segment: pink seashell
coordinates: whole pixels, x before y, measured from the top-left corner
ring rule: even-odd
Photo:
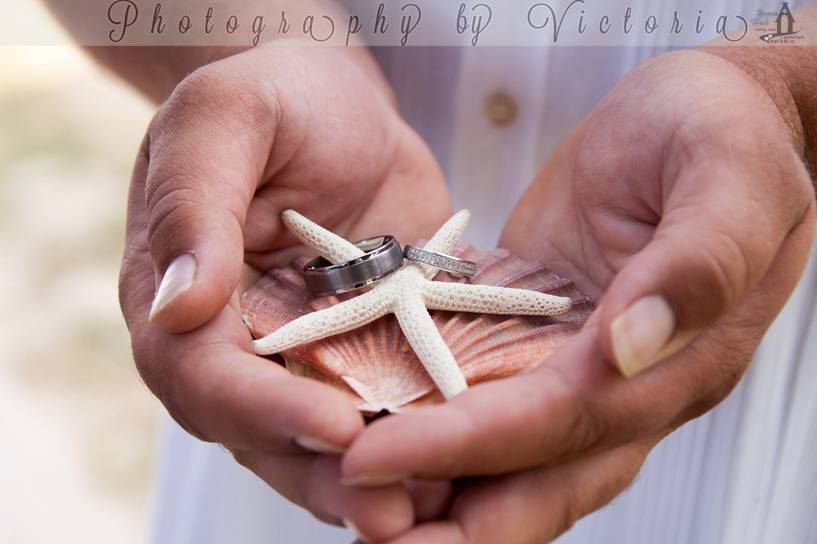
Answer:
[[[487,253],[469,246],[460,246],[455,255],[479,263],[478,274],[469,280],[440,273],[435,280],[513,287],[540,291],[572,298],[575,304],[568,313],[555,317],[516,317],[433,311],[431,315],[463,371],[469,385],[510,376],[534,368],[580,331],[593,309],[592,303],[575,288],[572,281],[559,277],[543,266],[525,262],[501,248]],[[294,374],[330,383],[352,395],[363,412],[397,411],[443,400],[404,337],[394,317],[389,315],[359,329],[289,350],[282,355],[288,369]],[[313,298],[306,289],[301,272],[304,260],[298,260],[288,267],[270,271],[250,288],[242,297],[242,310],[245,321],[256,338],[262,337],[303,314],[331,306],[353,295]]]

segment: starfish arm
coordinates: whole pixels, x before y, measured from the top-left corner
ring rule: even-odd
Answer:
[[[535,291],[494,286],[428,281],[422,289],[427,307],[434,310],[456,311],[502,315],[552,316],[569,311],[572,299],[547,294]]]
[[[465,391],[468,387],[464,376],[449,348],[445,343],[425,306],[421,296],[416,293],[410,293],[399,298],[396,303],[394,310],[395,315],[403,332],[412,348],[431,378],[445,398],[449,399]]]
[[[305,245],[315,250],[323,257],[333,264],[341,264],[362,257],[365,253],[352,243],[320,226],[293,210],[285,210],[282,215],[282,219],[287,228]]]
[[[306,314],[286,324],[269,335],[253,342],[254,351],[260,355],[268,355],[285,351],[294,347],[316,341],[352,330],[367,324],[390,312],[392,301],[391,297],[374,290],[325,309]]]
[[[424,250],[442,254],[451,254],[467,228],[470,221],[470,212],[467,210],[462,210],[456,214],[444,224],[425,246]],[[427,265],[418,264],[427,278],[432,279],[440,270],[434,267]]]

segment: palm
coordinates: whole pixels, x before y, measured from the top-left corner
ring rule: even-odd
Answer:
[[[367,76],[346,52],[315,52],[302,48],[267,67],[271,77],[283,69],[302,73],[293,84],[277,89],[276,98],[283,111],[262,182],[250,206],[245,227],[245,241],[249,261],[260,268],[267,268],[271,262],[266,258],[278,250],[298,244],[280,224],[280,211],[293,209],[351,239],[389,232],[408,240],[429,235],[446,219],[450,211],[450,203],[440,170],[432,154],[415,132],[402,121],[387,93]]]
[[[604,292],[628,258],[640,250],[649,240],[660,217],[661,172],[649,164],[648,158],[652,150],[635,136],[618,134],[612,139],[604,116],[594,122],[592,118],[580,126],[562,145],[539,173],[508,223],[501,244],[524,257],[544,261],[556,271],[576,281],[582,290],[596,299]]]
[[[743,151],[740,136],[733,133],[733,127],[747,125],[746,111],[758,112],[751,125],[775,127],[777,111],[764,111],[758,107],[760,88],[747,87],[746,81],[733,74],[710,73],[706,66],[698,69],[700,78],[690,79],[684,70],[654,69],[654,63],[648,63],[629,76],[576,129],[544,166],[510,219],[503,237],[503,244],[525,256],[543,258],[555,269],[575,279],[589,294],[599,297],[631,257],[647,245],[669,207],[679,216],[684,208],[693,206],[699,193],[715,182],[723,170],[734,166],[721,151]],[[731,195],[725,195],[724,205],[728,207]],[[753,147],[744,151],[755,153],[755,141]]]

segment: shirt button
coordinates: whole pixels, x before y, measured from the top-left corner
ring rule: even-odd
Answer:
[[[511,124],[516,120],[518,113],[518,106],[515,100],[508,95],[502,92],[497,92],[487,97],[485,103],[484,112],[489,121],[496,127],[505,127]]]

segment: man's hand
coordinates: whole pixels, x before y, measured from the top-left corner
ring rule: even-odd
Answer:
[[[439,169],[428,149],[396,113],[391,95],[365,50],[272,45],[255,49],[201,68],[186,78],[160,110],[149,131],[135,169],[130,198],[127,243],[121,277],[121,303],[131,334],[137,366],[146,383],[183,427],[201,439],[225,444],[239,460],[287,497],[329,522],[349,521],[371,538],[386,539],[408,528],[415,518],[410,496],[401,484],[377,490],[358,490],[339,485],[339,457],[312,454],[341,452],[363,428],[363,421],[349,398],[329,386],[289,375],[282,367],[252,354],[249,334],[236,308],[236,291],[241,279],[267,267],[288,257],[297,244],[280,223],[280,212],[290,207],[351,239],[387,230],[409,240],[434,230],[451,212]]]
[[[352,482],[398,482],[409,477],[436,480],[491,476],[465,485],[446,519],[416,528],[395,542],[539,543],[556,537],[579,518],[604,505],[629,484],[651,447],[674,428],[716,406],[739,381],[761,338],[790,295],[800,277],[810,249],[814,225],[814,196],[811,180],[781,113],[764,88],[735,64],[702,51],[668,54],[644,65],[624,80],[563,144],[538,175],[508,224],[502,244],[521,256],[544,261],[598,299],[600,306],[583,332],[533,373],[476,387],[446,404],[378,421],[358,437],[343,459],[343,475]]]

